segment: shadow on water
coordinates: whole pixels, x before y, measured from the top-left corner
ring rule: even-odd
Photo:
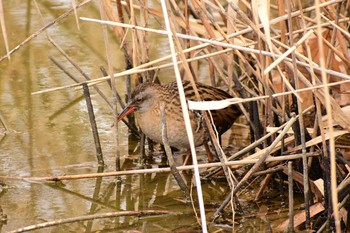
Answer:
[[[66,90],[33,96],[31,93],[45,88],[70,84],[73,82],[64,76],[61,71],[50,62],[50,55],[59,59],[80,77],[49,43],[44,35],[40,35],[11,56],[11,61],[5,61],[0,64],[0,110],[11,129],[6,134],[0,129],[1,164],[0,175],[17,177],[38,176],[54,176],[66,174],[78,174],[114,171],[115,149],[111,126],[113,119],[111,111],[93,91],[92,96],[106,164],[105,168],[98,167],[86,108],[81,90]],[[194,213],[194,208],[187,202],[170,173],[156,173],[150,174],[75,180],[59,182],[29,182],[14,180],[5,180],[0,183],[0,207],[4,213],[0,213],[0,229],[5,232],[26,226],[64,218],[114,211],[168,210],[171,214],[156,216],[129,216],[92,220],[62,225],[50,228],[50,232],[201,232],[200,227]],[[49,33],[79,64],[91,77],[100,77],[99,65],[107,65],[101,51],[103,46],[102,31],[95,25],[82,23],[80,32],[76,29],[74,15],[49,29]],[[259,201],[252,201],[259,187],[258,180],[239,197],[245,213],[236,213],[234,221],[237,232],[254,232],[266,229],[272,223],[288,213],[282,208],[287,198],[273,190],[268,190]],[[31,1],[4,1],[6,23],[11,48],[18,44],[41,26],[41,19]],[[151,161],[141,165],[135,139],[128,141],[128,131],[122,124],[119,135],[122,140],[119,147],[122,163],[122,170],[129,170],[147,167],[157,167],[162,165],[162,155],[156,151]],[[208,216],[213,214],[229,189],[226,181],[218,179],[203,182],[204,199]],[[70,8],[70,1],[46,1],[39,6],[43,13],[46,22],[55,18],[61,13]],[[232,213],[228,211],[221,222],[209,225],[211,231],[232,231]],[[247,130],[243,133],[236,131],[225,138],[223,143],[239,145],[249,139]],[[91,4],[78,13],[98,17],[98,5]],[[123,60],[120,48],[116,45],[113,49],[115,60]],[[99,87],[110,94],[107,84],[103,84]],[[116,70],[121,70],[125,65],[115,63]],[[0,47],[1,54],[6,54],[4,48]],[[177,156],[178,163],[181,164],[181,156]],[[227,148],[235,151],[239,148]],[[122,93],[124,88],[118,86]],[[188,174],[189,181],[193,178]]]

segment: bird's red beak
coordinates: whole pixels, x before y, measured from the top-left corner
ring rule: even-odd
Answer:
[[[134,112],[135,111],[135,107],[131,105],[130,105],[126,107],[125,107],[121,113],[119,115],[117,119],[117,123],[118,122],[128,115]]]

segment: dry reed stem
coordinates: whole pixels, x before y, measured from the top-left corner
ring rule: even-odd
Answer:
[[[179,68],[177,65],[177,59],[176,55],[175,46],[173,40],[175,36],[173,31],[169,20],[167,3],[163,0],[161,2],[164,18],[164,22],[166,26],[168,33],[169,46],[171,51],[172,59],[174,65],[174,69],[180,97],[181,106],[183,114],[186,129],[190,145],[192,160],[194,167],[194,172],[197,194],[199,207],[200,211],[200,215],[202,231],[205,233],[207,232],[207,227],[204,203],[199,171],[195,148],[194,144],[193,133],[191,126],[188,110],[187,106]]]
[[[4,176],[0,176],[0,179],[9,180],[20,180],[29,182],[50,181],[77,180],[75,179],[89,179],[103,177],[119,176],[130,175],[147,174],[154,173],[166,173],[170,172],[170,168],[154,168],[150,169],[145,169],[131,170],[110,172],[100,173],[95,173],[75,175],[50,176],[44,177],[24,177]],[[302,158],[302,154],[296,154],[294,155],[281,156],[275,157],[271,156],[266,159],[265,162],[272,162],[279,161],[281,162],[291,160],[296,160]],[[229,166],[248,165],[255,164],[259,159],[242,159],[237,161],[228,161],[223,165]],[[223,163],[219,162],[215,163],[198,164],[198,169],[202,169],[214,167],[221,167]],[[187,165],[185,166],[178,166],[177,168],[179,171],[192,170],[194,169],[194,165]],[[308,153],[307,156],[309,157],[318,156],[318,153]]]
[[[72,0],[71,2],[73,10],[74,10],[74,14],[77,28],[79,31],[80,29],[79,16],[78,16],[76,0]]]
[[[111,105],[114,117],[114,122],[117,122],[117,110],[118,96],[119,96],[116,89],[116,81],[114,76],[113,75],[113,61],[112,63],[113,58],[111,52],[111,47],[110,42],[108,38],[107,28],[108,27],[104,26],[102,27],[103,31],[103,35],[105,50],[108,66],[108,73],[110,77],[112,94],[112,103]],[[121,166],[120,165],[120,154],[119,147],[118,128],[118,124],[113,124],[113,137],[115,148],[115,152],[116,156],[115,161],[116,170],[119,171]],[[100,1],[99,11],[100,9],[100,14],[102,19],[105,19],[107,16],[105,11],[106,7],[103,7],[103,3],[101,2]],[[127,124],[129,128],[131,127]]]
[[[331,182],[331,195],[336,231],[337,233],[341,232],[340,220],[340,216],[338,206],[338,197],[336,189],[337,186],[336,171],[335,144],[335,140],[332,136],[329,141],[330,147],[330,154],[331,178],[330,176]],[[327,84],[328,82],[326,73],[323,70],[326,68],[324,50],[322,38],[323,38],[322,33],[320,25],[317,29],[317,36],[320,55],[320,62],[322,82],[323,84]],[[325,106],[327,111],[328,121],[328,127],[331,134],[333,134],[333,122],[331,102],[330,98],[329,87],[325,85],[324,87],[325,99]],[[320,4],[319,0],[316,0],[316,17],[318,26],[321,22],[321,11],[319,5]]]
[[[306,155],[305,134],[304,117],[303,113],[300,113],[298,121],[299,125],[298,128],[299,132],[295,128],[295,136],[300,132],[300,136],[295,138],[301,143],[303,157],[302,159],[303,175],[304,199],[305,209],[306,221],[305,223],[306,229],[309,229],[310,223],[310,200],[309,175],[309,170],[308,163]],[[291,45],[296,44],[295,49],[304,42],[303,38],[308,38],[307,34],[314,31],[307,31],[309,32],[304,31],[304,36],[300,40],[295,43],[292,34],[289,35],[289,44]],[[292,9],[291,2],[288,1],[287,4],[288,16],[289,14],[288,27],[293,29],[293,22],[291,18]],[[288,78],[293,82],[296,89],[300,88],[297,75],[295,73],[289,72],[290,77]],[[297,68],[296,61],[296,54],[294,49],[291,54],[292,58],[293,67],[296,71]],[[303,108],[301,100],[296,99],[298,112],[303,112]],[[290,49],[286,50],[290,52]]]
[[[136,217],[145,216],[149,216],[162,215],[173,214],[175,213],[164,210],[145,210],[141,211],[121,211],[104,213],[88,215],[56,220],[42,223],[28,226],[10,231],[7,233],[13,233],[26,232],[60,225],[64,224],[90,220],[108,218],[116,217],[129,216],[138,216]]]
[[[318,229],[317,233],[319,233],[324,232],[326,228],[330,221],[327,219],[322,226]],[[338,203],[338,207],[339,209],[343,208],[346,203],[348,202],[350,195],[347,195],[341,203]],[[332,215],[333,217],[333,214]]]
[[[3,7],[2,0],[0,0],[0,19],[1,29],[3,37],[6,50],[9,55],[9,43],[8,43],[6,27],[5,22],[4,10]],[[9,61],[10,59],[10,54],[8,57]]]
[[[192,3],[196,12],[198,15],[201,21],[202,22],[206,32],[204,35],[206,37],[212,38],[216,38],[219,37],[215,35],[215,30],[212,30],[212,28],[208,21],[208,16],[206,13],[205,7],[203,2],[198,2],[198,0],[193,0]],[[228,58],[226,54],[221,54],[220,56],[224,63],[228,68],[229,64]],[[225,34],[218,32],[223,39],[229,42],[228,38],[225,35]],[[219,52],[220,51],[223,49],[221,46],[217,45],[216,48]]]

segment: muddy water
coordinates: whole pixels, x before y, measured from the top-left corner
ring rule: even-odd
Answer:
[[[44,33],[40,35],[11,55],[11,61],[6,60],[0,63],[0,111],[10,129],[5,132],[4,126],[0,126],[0,176],[19,177],[93,173],[98,171],[93,140],[85,102],[81,90],[64,90],[38,95],[30,93],[52,87],[75,83],[52,63],[49,58],[53,57],[78,79],[85,80],[79,74],[50,43]],[[195,232],[201,229],[196,219],[192,207],[184,202],[184,197],[170,173],[124,176],[119,178],[85,179],[58,183],[44,182],[32,182],[3,179],[0,188],[0,205],[4,215],[0,225],[1,232],[5,232],[29,225],[66,218],[98,213],[126,210],[167,210],[176,215],[138,218],[130,217],[123,217],[67,224],[42,230],[37,232],[87,232],[99,230],[104,232],[115,231],[172,232],[176,231]],[[73,15],[49,28],[48,35],[92,78],[100,77],[99,65],[107,66],[105,60],[102,29],[99,25],[82,22],[78,31]],[[10,49],[16,46],[46,23],[56,18],[71,7],[71,1],[42,1],[37,4],[43,15],[42,20],[33,2],[14,0],[4,2],[6,26]],[[113,118],[109,107],[92,88],[91,93],[106,166],[103,171],[114,171],[116,148],[112,128]],[[279,209],[284,199],[272,192],[270,198],[262,202],[251,203],[249,194],[239,198],[247,212],[256,212],[261,210],[261,216],[251,215],[238,220],[235,229],[244,232],[264,229],[269,221],[265,215],[275,207]],[[138,169],[144,167],[158,167],[161,163],[161,153],[154,153],[154,159],[146,164],[140,164],[136,140],[128,137],[128,130],[121,124],[118,136],[120,141],[119,151],[123,170]],[[224,181],[209,181],[203,183],[204,196],[208,219],[229,189]],[[123,56],[114,37],[110,33],[115,72],[123,70]],[[79,15],[95,18],[99,18],[98,7],[95,3],[79,9]],[[152,56],[159,57],[165,52],[161,45],[166,46],[165,39],[153,37],[155,47],[150,47]],[[224,221],[222,225],[209,225],[210,230],[232,231],[230,227]],[[229,132],[224,143],[231,144],[238,138]],[[165,80],[171,79],[171,71],[162,71],[159,76]],[[117,89],[124,94],[124,79],[119,79]],[[107,84],[102,84],[98,86],[111,99]],[[0,44],[0,56],[4,55],[6,51],[1,35]],[[269,218],[278,219],[278,215],[270,214]]]

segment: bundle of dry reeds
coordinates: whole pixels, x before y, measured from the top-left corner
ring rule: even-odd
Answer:
[[[277,172],[285,174],[289,185],[290,218],[272,230],[281,231],[287,229],[291,232],[302,225],[304,229],[321,231],[325,229],[340,232],[350,228],[348,220],[349,202],[349,169],[350,98],[348,93],[350,85],[350,57],[349,53],[350,35],[350,2],[343,0],[306,2],[296,1],[231,1],[172,1],[162,0],[158,3],[147,1],[113,1],[105,0],[100,3],[101,19],[79,18],[82,20],[110,26],[118,39],[125,58],[125,71],[115,74],[111,64],[106,75],[83,83],[92,86],[110,79],[115,100],[114,104],[115,114],[117,101],[122,102],[115,88],[117,77],[126,77],[125,84],[129,94],[133,87],[142,81],[157,79],[158,70],[174,69],[177,80],[200,80],[225,89],[239,98],[210,103],[189,102],[189,109],[209,110],[238,103],[243,110],[250,129],[251,144],[244,146],[241,150],[229,157],[221,152],[220,163],[205,164],[182,167],[177,169],[194,169],[202,228],[205,233],[207,222],[201,191],[199,167],[210,168],[205,175],[209,177],[223,167],[230,190],[211,220],[215,221],[221,217],[220,213],[230,204],[233,210],[238,202],[237,194],[243,186],[250,182],[252,177],[260,176],[262,181],[261,188],[256,198],[261,195]],[[151,36],[155,33],[167,36],[168,40],[163,57],[153,59],[149,50],[153,46]],[[294,213],[293,208],[293,183],[297,183],[304,193],[304,210]],[[112,173],[92,174],[85,176],[69,176],[55,177],[55,180],[127,174],[122,171]],[[81,86],[82,82],[68,86],[48,89],[35,94],[68,88]],[[170,169],[151,169],[131,172],[164,172]],[[108,50],[111,41],[105,40],[107,56],[111,60]],[[200,71],[204,63],[207,69],[205,78]],[[325,221],[320,224],[318,220],[323,213]],[[230,221],[234,223],[234,210]],[[133,124],[129,122],[131,129],[135,130]],[[41,178],[35,180],[47,180],[51,178]],[[242,171],[239,175],[234,171]]]

